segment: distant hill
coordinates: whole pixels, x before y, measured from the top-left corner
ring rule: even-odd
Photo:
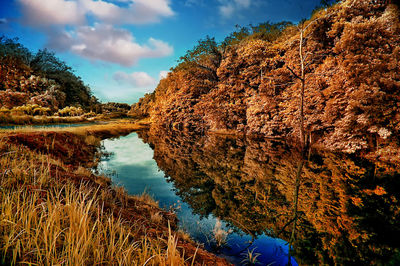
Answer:
[[[299,140],[301,87],[304,80],[304,129],[307,142],[332,150],[338,150],[350,153],[362,152],[367,155],[391,161],[399,161],[400,101],[400,29],[398,6],[388,1],[377,0],[373,1],[348,0],[315,11],[310,19],[296,25],[287,22],[277,23],[264,23],[260,25],[240,28],[220,43],[209,37],[202,40],[182,57],[179,63],[165,79],[161,80],[154,93],[147,95],[132,107],[131,113],[140,116],[149,116],[154,125],[169,129],[202,133],[208,131],[223,131],[261,137],[279,137],[295,141]]]
[[[93,96],[88,86],[73,72],[72,68],[55,56],[55,54],[45,49],[34,53],[19,43],[17,39],[9,39],[4,36],[0,38],[0,107],[9,108],[30,104],[36,104],[43,107],[47,107],[53,110],[61,109],[67,106],[74,106],[81,107],[86,110],[93,109],[98,103],[97,98]]]

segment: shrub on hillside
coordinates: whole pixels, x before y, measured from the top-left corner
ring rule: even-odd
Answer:
[[[68,106],[60,110],[56,113],[56,115],[61,116],[80,116],[84,114],[84,112],[82,108],[80,107],[76,107],[72,106],[70,107]]]

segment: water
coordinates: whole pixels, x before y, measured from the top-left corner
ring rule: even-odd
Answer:
[[[292,244],[291,261],[293,265],[337,264],[342,265],[367,265],[371,264],[400,265],[400,172],[398,166],[369,160],[346,154],[323,152],[310,153],[299,177],[295,172],[303,160],[299,152],[280,142],[264,141],[216,136],[190,136],[183,134],[172,134],[152,129],[116,139],[104,141],[105,150],[114,154],[101,162],[100,167],[112,174],[113,181],[125,187],[129,193],[139,194],[146,190],[165,208],[175,208],[182,227],[196,240],[205,244],[207,249],[226,257],[238,265],[244,259],[247,252],[253,251],[261,265],[286,265],[288,261],[288,242]],[[216,226],[221,225],[222,232],[229,232],[225,245],[218,246],[213,236]],[[300,184],[296,198],[296,183]]]
[[[111,157],[102,160],[98,167],[103,172],[108,173],[116,184],[125,187],[130,194],[140,194],[144,192],[149,193],[158,201],[160,206],[166,209],[175,208],[180,222],[180,227],[190,234],[194,239],[204,244],[207,249],[215,251],[217,249],[212,232],[217,222],[217,218],[211,213],[204,215],[196,214],[190,205],[177,195],[173,182],[168,182],[169,177],[158,167],[157,162],[153,159],[154,153],[150,146],[142,141],[135,132],[130,135],[116,139],[105,140],[103,143],[105,150],[112,153]],[[252,243],[252,237],[235,227],[236,232],[229,233],[226,244],[217,250],[221,255],[225,256],[232,262],[239,264],[247,250],[254,250],[254,254],[259,253],[258,261],[263,264],[275,262],[275,265],[286,265],[288,260],[288,246],[286,242],[280,239],[272,238],[264,234],[260,236]],[[228,232],[232,229],[225,222],[221,222],[221,229]],[[292,265],[297,265],[296,261],[292,257]]]

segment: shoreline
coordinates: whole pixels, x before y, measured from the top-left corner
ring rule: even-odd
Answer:
[[[47,206],[60,204],[59,208],[65,208],[62,202],[50,197],[55,190],[59,189],[57,196],[65,194],[66,187],[78,194],[93,200],[101,210],[103,216],[113,217],[123,225],[128,235],[135,235],[138,240],[132,241],[141,246],[140,251],[134,261],[145,263],[146,261],[158,264],[178,263],[199,265],[203,264],[228,265],[226,261],[200,248],[186,236],[177,230],[177,219],[175,214],[161,209],[148,195],[136,196],[130,196],[121,188],[114,187],[109,178],[94,175],[88,168],[96,164],[99,157],[98,150],[99,144],[102,139],[116,137],[147,128],[148,124],[115,122],[110,124],[86,126],[75,128],[24,129],[0,131],[0,166],[11,171],[2,171],[1,187],[3,200],[8,195],[14,195],[25,189],[28,194],[22,200],[29,200],[34,195],[36,201],[45,202]],[[23,235],[18,237],[20,245],[28,245],[20,251],[15,241],[10,243],[11,235],[16,229],[8,224],[2,222],[1,226],[3,230],[0,241],[7,250],[3,249],[4,261],[17,262],[42,262],[52,256],[43,255],[35,258],[30,253],[36,253],[34,249],[29,250],[29,240],[23,239]],[[93,211],[89,211],[95,225],[105,223]],[[99,261],[88,253],[86,258],[82,257],[82,262]],[[59,253],[68,248],[66,243],[56,241],[60,250]],[[1,210],[9,208],[6,201],[1,200]],[[62,230],[69,231],[70,225],[64,228],[60,227],[58,234],[63,235]],[[28,225],[32,227],[40,227],[41,223]],[[11,219],[3,214],[3,221]],[[135,251],[125,247],[126,251],[131,250],[134,257]],[[59,262],[54,256],[53,264]],[[12,221],[18,225],[23,221]],[[30,167],[24,167],[25,163]],[[28,169],[19,171],[16,169]],[[58,255],[53,252],[53,256]],[[43,173],[38,175],[34,173]]]

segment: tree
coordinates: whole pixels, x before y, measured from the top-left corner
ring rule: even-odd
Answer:
[[[32,53],[25,47],[22,44],[18,43],[18,38],[11,39],[7,38],[3,35],[4,36],[0,36],[0,58],[2,62],[6,57],[11,57],[19,61],[23,64],[29,64],[30,61],[32,57]]]
[[[306,72],[305,72],[307,64],[306,61],[309,54],[305,54],[304,50],[305,40],[305,33],[306,29],[313,23],[309,23],[306,27],[303,22],[298,25],[299,35],[299,47],[298,54],[300,62],[300,73],[297,74],[293,69],[288,66],[287,65],[287,69],[294,75],[296,79],[300,80],[301,84],[300,91],[299,116],[300,138],[300,145],[302,150],[304,151],[305,145],[305,140],[304,117],[304,93],[306,85]]]
[[[183,68],[194,67],[200,68],[208,71],[211,75],[212,81],[218,81],[217,70],[222,60],[222,53],[218,44],[213,37],[205,36],[207,38],[199,40],[197,45],[191,50],[188,50],[184,56],[180,57],[179,61],[180,63],[177,67],[177,69]]]
[[[46,76],[53,73],[60,72],[71,72],[72,68],[68,66],[67,66],[65,62],[56,57],[54,53],[49,51],[46,49],[41,49],[34,55],[32,59],[29,63],[30,67],[37,73]]]

